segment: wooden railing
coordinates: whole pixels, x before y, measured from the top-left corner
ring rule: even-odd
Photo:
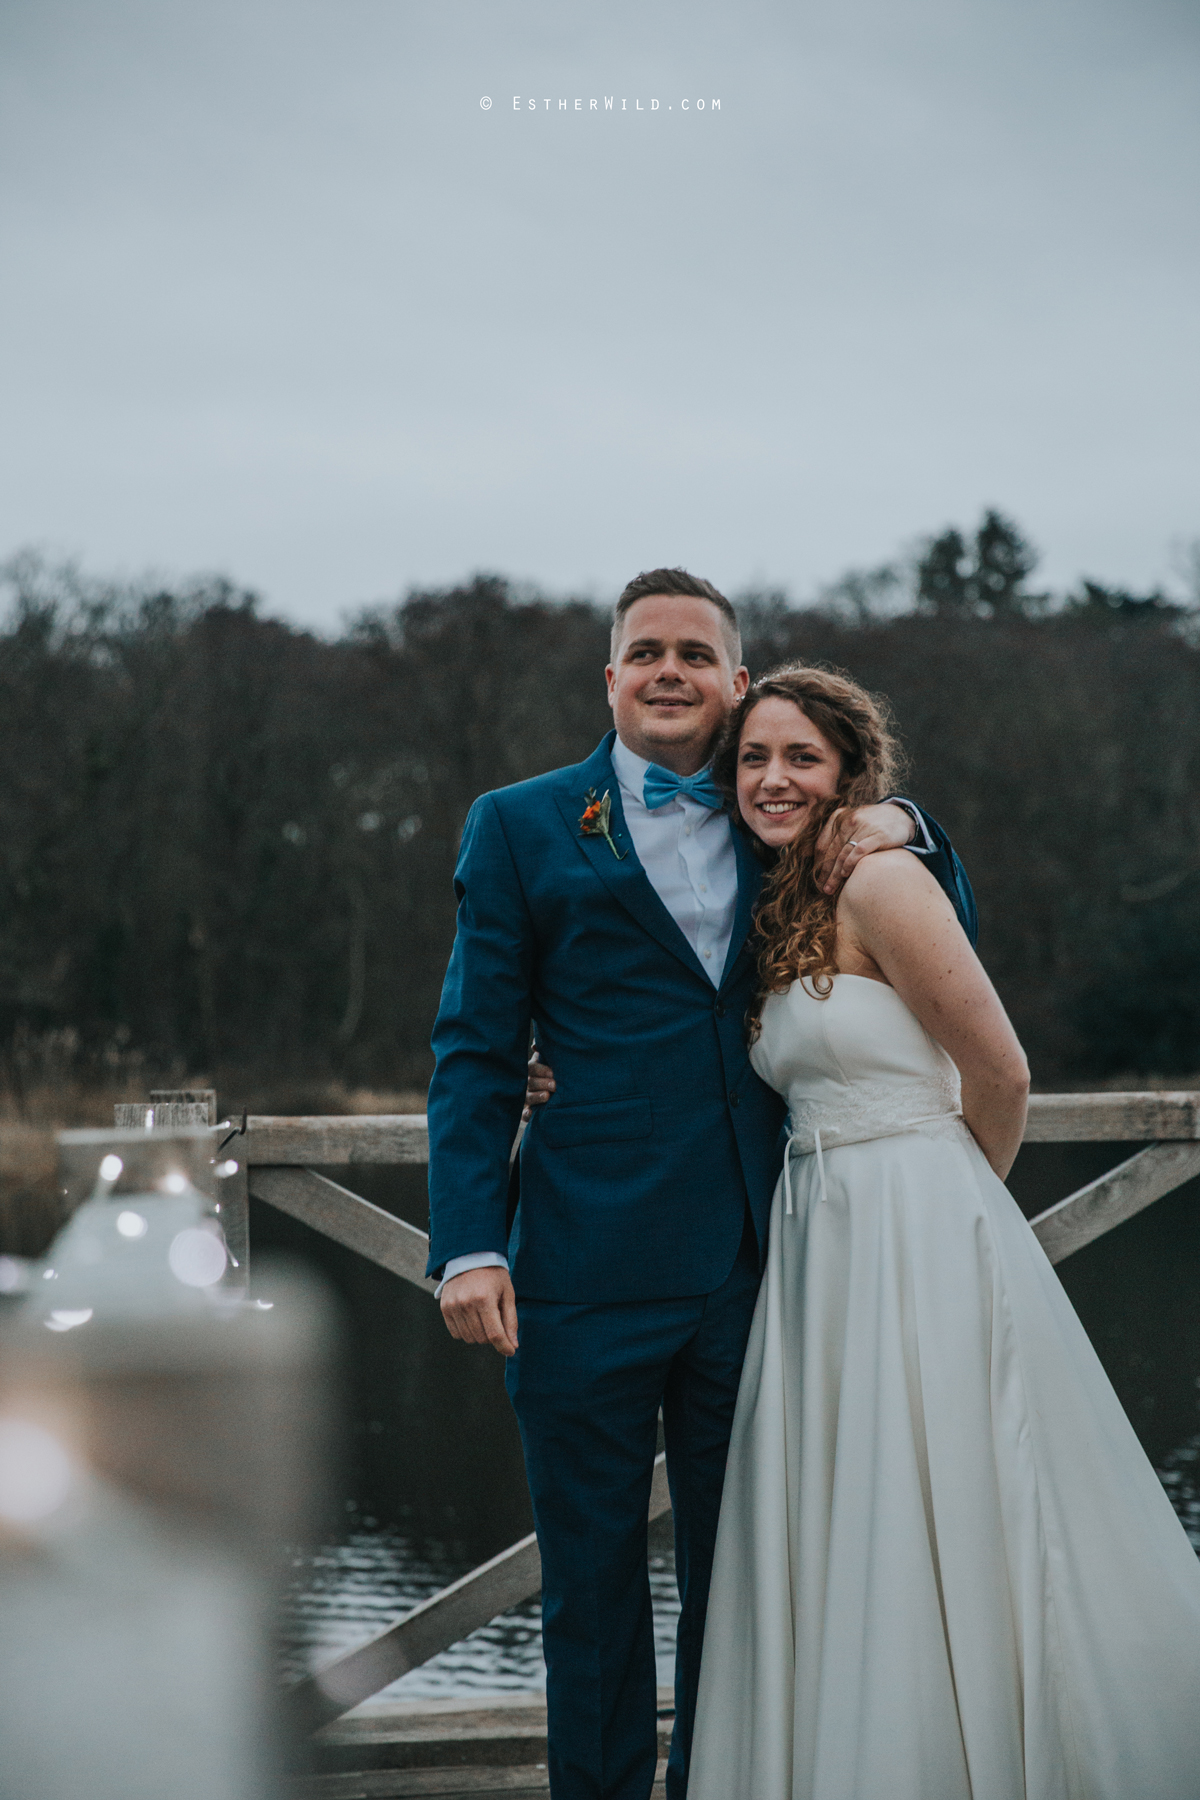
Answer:
[[[241,1149],[248,1171],[250,1193],[431,1294],[435,1284],[426,1278],[427,1235],[316,1171],[314,1166],[345,1167],[428,1163],[428,1135],[424,1116],[375,1115],[342,1117],[250,1117]],[[1025,1142],[1141,1142],[1148,1146],[1039,1215],[1031,1223],[1051,1262],[1056,1264],[1200,1173],[1200,1092],[1037,1095],[1030,1102]],[[310,1729],[351,1708],[540,1590],[540,1564],[535,1537],[531,1534],[417,1607],[386,1630],[340,1656],[292,1689],[291,1704]],[[653,1519],[670,1509],[662,1456],[655,1466],[649,1517]]]

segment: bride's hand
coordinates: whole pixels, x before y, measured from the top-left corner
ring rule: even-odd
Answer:
[[[522,1113],[522,1120],[529,1121],[533,1107],[544,1105],[555,1091],[555,1082],[553,1072],[549,1065],[541,1061],[536,1048],[529,1058],[525,1102]]]
[[[916,822],[905,809],[889,802],[839,810],[832,814],[818,839],[815,877],[824,892],[832,894],[838,890],[861,859],[877,851],[906,847],[916,833]]]

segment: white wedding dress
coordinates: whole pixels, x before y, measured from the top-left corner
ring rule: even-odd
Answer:
[[[789,1102],[793,1144],[773,1202],[768,1263],[749,1341],[729,1455],[706,1630],[688,1800],[1197,1800],[1200,1795],[1200,1565],[1041,1246],[958,1116],[958,1073],[892,988],[843,974],[823,1001],[799,984],[767,1001],[753,1065]]]

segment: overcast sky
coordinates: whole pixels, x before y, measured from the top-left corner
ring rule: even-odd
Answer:
[[[1200,11],[1191,0],[735,0],[106,0],[4,0],[0,8],[4,421],[0,444],[0,555],[30,544],[104,574],[223,572],[262,591],[269,609],[331,629],[344,609],[484,569],[607,599],[640,567],[681,561],[731,590],[757,580],[787,585],[796,596],[993,504],[1013,514],[1044,552],[1043,577],[1062,586],[1084,573],[1141,587],[1167,578],[1173,542],[1200,536],[1200,357],[1197,352]]]

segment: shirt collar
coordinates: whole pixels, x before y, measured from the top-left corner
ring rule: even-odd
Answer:
[[[625,794],[642,803],[645,774],[650,766],[650,762],[629,749],[617,735],[612,746],[611,759],[620,787]]]

